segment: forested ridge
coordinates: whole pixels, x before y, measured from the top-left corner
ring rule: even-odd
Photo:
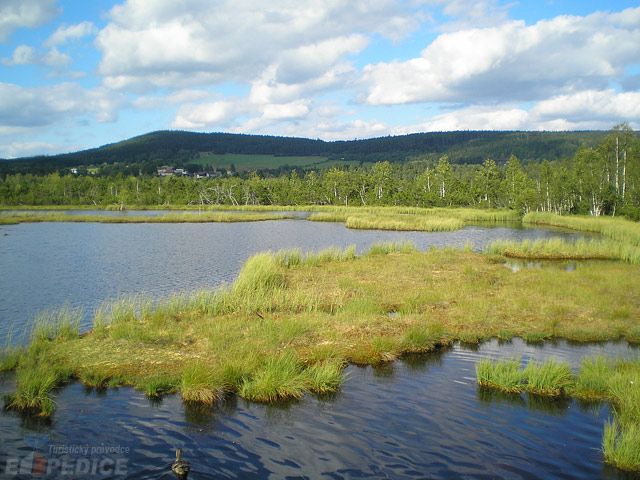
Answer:
[[[7,175],[0,179],[0,203],[7,205],[233,205],[373,205],[506,207],[522,211],[547,211],[562,214],[570,213],[622,215],[640,219],[640,142],[637,135],[624,123],[603,134],[595,148],[582,146],[572,156],[559,159],[523,162],[513,153],[505,163],[486,157],[482,163],[454,163],[449,156],[415,155],[403,162],[384,161],[357,165],[310,170],[293,170],[277,175],[256,171],[215,178],[199,179],[188,177],[158,177],[154,175],[127,176],[120,174],[103,176],[50,174],[46,175],[23,174]]]
[[[368,163],[374,163],[379,161],[400,162],[412,161],[418,158],[435,160],[446,154],[452,163],[464,163],[479,164],[489,157],[499,163],[504,163],[514,154],[524,163],[531,161],[556,160],[572,156],[581,147],[595,147],[605,136],[607,132],[523,132],[471,131],[426,133],[358,140],[330,142],[300,138],[219,133],[199,133],[179,131],[158,131],[99,148],[61,155],[32,157],[0,162],[0,175],[23,173],[42,175],[59,171],[64,174],[70,167],[113,166],[102,170],[128,175],[151,174],[161,165],[188,165],[198,159],[202,153],[218,155],[231,154],[293,156],[319,156],[334,160]]]

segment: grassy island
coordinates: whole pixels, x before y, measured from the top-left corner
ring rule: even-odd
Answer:
[[[116,216],[94,215],[72,215],[60,213],[17,213],[0,215],[0,225],[6,225],[24,223],[50,222],[93,223],[205,223],[222,222],[226,223],[237,222],[247,222],[271,220],[292,219],[292,215],[260,213],[217,213],[207,211],[196,213],[170,214],[155,216]]]

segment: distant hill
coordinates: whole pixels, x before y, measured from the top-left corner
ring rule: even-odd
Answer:
[[[325,161],[366,162],[384,161],[401,162],[416,158],[435,159],[447,154],[451,163],[480,163],[488,158],[504,163],[511,155],[515,155],[524,163],[532,161],[553,160],[570,157],[581,147],[594,147],[609,133],[601,131],[563,132],[525,132],[469,131],[425,133],[358,140],[329,142],[311,139],[255,135],[216,133],[200,133],[180,131],[157,131],[117,143],[79,152],[52,156],[42,156],[0,161],[0,174],[23,173],[44,174],[73,167],[117,164],[136,165],[139,171],[150,173],[159,165],[198,164],[203,156],[236,154],[287,157],[324,157]],[[260,168],[266,168],[263,161]]]

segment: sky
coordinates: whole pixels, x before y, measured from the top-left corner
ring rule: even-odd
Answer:
[[[637,1],[548,0],[258,0],[0,0],[0,158],[56,154],[98,147],[157,130],[245,133],[341,140],[436,131],[471,130],[608,130],[622,121],[640,130],[640,8]]]

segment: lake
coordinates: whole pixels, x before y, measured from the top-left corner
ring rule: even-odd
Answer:
[[[291,248],[315,251],[333,246],[342,247],[356,245],[359,252],[380,241],[413,241],[420,250],[448,246],[459,248],[470,242],[477,251],[496,239],[519,240],[558,237],[576,238],[581,235],[556,229],[497,226],[469,226],[454,232],[403,232],[356,230],[348,229],[341,223],[310,222],[298,219],[244,223],[164,224],[34,223],[4,226],[0,227],[0,309],[0,342],[10,335],[15,339],[21,336],[28,321],[45,309],[58,309],[66,303],[71,307],[81,309],[88,315],[82,330],[88,329],[88,318],[103,301],[123,295],[145,294],[157,299],[176,293],[206,288],[216,288],[233,281],[245,261],[254,253]],[[148,214],[157,213],[153,211],[141,211]]]
[[[591,478],[620,479],[633,477],[603,464],[600,449],[603,427],[610,414],[607,404],[584,404],[568,399],[551,401],[525,395],[508,396],[482,391],[476,385],[474,366],[482,358],[513,358],[543,360],[552,356],[576,368],[584,355],[637,356],[638,351],[624,343],[577,346],[564,343],[530,345],[516,339],[509,343],[488,342],[472,350],[458,345],[432,355],[410,357],[379,368],[348,366],[349,376],[340,393],[328,398],[307,395],[302,400],[274,406],[251,403],[233,395],[214,408],[186,406],[177,394],[153,402],[131,387],[96,391],[74,382],[57,392],[57,409],[51,419],[24,417],[12,412],[0,413],[0,477],[30,479],[34,464],[50,471],[40,478],[58,478],[65,472],[83,478],[175,479],[169,467],[179,446],[193,467],[189,478],[325,478],[329,479],[358,478],[502,478],[506,479]],[[343,224],[297,220],[226,224],[128,224],[50,223],[24,224],[0,227],[0,337],[7,339],[9,330],[20,331],[28,319],[44,308],[57,308],[66,302],[91,313],[104,299],[143,293],[161,299],[175,292],[217,287],[234,279],[247,257],[261,251],[296,247],[306,251],[355,244],[360,252],[379,241],[412,241],[422,250],[444,246],[461,247],[470,242],[477,251],[497,238],[518,240],[578,235],[552,229],[473,226],[454,232],[428,233],[347,230]],[[0,375],[0,395],[15,389],[13,374]]]

